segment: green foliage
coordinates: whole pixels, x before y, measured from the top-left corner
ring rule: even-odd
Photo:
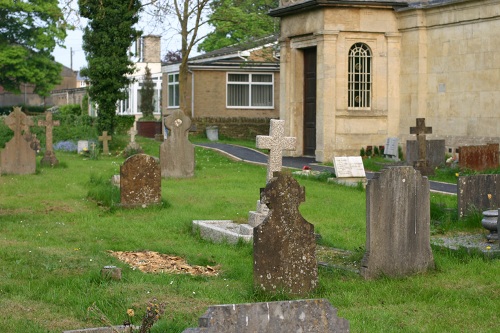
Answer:
[[[363,146],[360,150],[360,156],[362,157],[366,156],[365,148]]]
[[[155,109],[154,104],[155,83],[153,82],[150,68],[146,65],[145,71],[145,75],[140,92],[141,97],[140,110],[142,114],[142,119],[147,120],[151,120],[155,119],[153,115]]]
[[[122,134],[127,134],[127,133],[133,125],[135,121],[135,116],[131,115],[131,116],[126,115],[128,116],[120,116],[116,118],[116,122],[115,133]]]
[[[66,104],[68,105],[63,105],[59,107],[59,112],[63,115],[71,115],[78,116],[82,115],[82,109],[80,105],[78,104]]]
[[[211,51],[257,38],[266,37],[279,32],[279,19],[267,15],[268,10],[279,7],[279,0],[214,0],[210,5],[212,12],[209,17],[209,24],[215,28],[212,30],[198,47],[198,50],[207,52]]]
[[[20,105],[19,105],[20,108],[21,106],[22,111],[26,113],[27,112],[31,114],[36,113],[41,113],[45,112],[45,107],[43,106]],[[14,107],[15,107],[19,106],[17,105],[13,106],[0,106],[0,115],[8,115],[13,111]]]
[[[35,85],[34,92],[42,96],[48,96],[53,87],[61,81],[61,65],[55,62],[51,54],[57,44],[62,45],[66,35],[66,26],[62,12],[58,5],[58,0],[28,0],[24,1],[1,1],[0,13],[0,84],[8,91],[19,94],[21,85],[27,83]]]
[[[137,144],[135,145],[127,145],[123,151],[122,152],[122,156],[126,159],[132,155],[144,153],[143,149]]]
[[[115,186],[111,183],[111,177],[106,177],[94,174],[92,174],[88,183],[89,189],[87,196],[101,206],[112,208],[116,204],[120,203],[120,191],[119,187]]]
[[[82,114],[84,115],[88,115],[89,113],[89,97],[87,93],[83,96],[82,101]]]
[[[132,43],[140,36],[141,32],[133,28],[139,19],[139,12],[141,8],[141,2],[137,0],[124,1],[120,0],[78,0],[79,10],[82,17],[88,19],[88,24],[84,30],[83,41],[83,48],[85,52],[88,64],[87,68],[82,69],[81,75],[88,77],[90,84],[88,91],[90,98],[99,106],[97,124],[99,132],[107,131],[111,136],[114,132],[116,123],[115,117],[117,101],[126,98],[126,92],[124,88],[129,85],[130,80],[126,75],[134,72],[133,62],[129,59],[128,50]]]

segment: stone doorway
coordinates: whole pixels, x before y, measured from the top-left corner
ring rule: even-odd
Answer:
[[[317,51],[316,46],[312,48],[307,48],[303,50],[304,58],[304,99],[303,136],[303,155],[308,156],[315,156],[316,144],[316,87],[317,65]]]

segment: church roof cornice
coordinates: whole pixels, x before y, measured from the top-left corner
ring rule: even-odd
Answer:
[[[387,0],[306,0],[301,2],[299,1],[290,1],[282,0],[280,7],[274,9],[269,12],[269,15],[275,17],[280,17],[301,12],[324,7],[350,7],[389,8],[408,7],[408,1],[400,0],[401,1]]]

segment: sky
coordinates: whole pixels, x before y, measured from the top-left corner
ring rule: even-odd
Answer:
[[[86,66],[87,62],[85,58],[85,54],[82,48],[83,27],[72,31],[68,30],[64,44],[66,48],[59,47],[57,46],[52,54],[55,58],[56,61],[73,70],[77,71]],[[175,51],[181,49],[181,43],[179,35],[172,29],[166,31],[160,32],[154,28],[148,26],[148,22],[144,22],[140,21],[138,29],[142,30],[144,35],[151,34],[162,35],[161,44],[162,53],[161,58],[163,58],[167,51]],[[210,31],[208,27],[204,26],[199,29],[199,36],[207,33]],[[195,46],[189,56],[194,56],[198,54]]]

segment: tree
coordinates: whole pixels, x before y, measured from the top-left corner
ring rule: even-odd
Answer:
[[[209,10],[209,3],[214,0],[160,0],[149,3],[153,9],[151,13],[160,23],[164,18],[174,16],[177,24],[173,27],[179,34],[181,38],[181,47],[180,52],[182,56],[179,71],[179,107],[189,116],[190,113],[187,107],[187,96],[188,62],[189,56],[193,48],[204,36],[199,36],[199,30],[201,26],[205,24],[204,18],[207,10]]]
[[[51,53],[57,45],[62,45],[66,35],[66,24],[61,10],[58,6],[58,0],[34,0],[14,1],[0,0],[0,85],[10,92],[21,93],[21,84],[35,84],[34,92],[41,96],[48,96],[50,92],[61,80],[61,65],[56,63]]]
[[[163,60],[164,62],[171,63],[176,63],[181,61],[182,59],[182,55],[181,50],[177,50],[175,51],[168,51],[165,56]]]
[[[78,0],[80,16],[88,19],[88,23],[84,30],[83,41],[83,47],[89,65],[81,71],[82,76],[88,77],[90,84],[88,91],[90,97],[98,106],[97,126],[99,131],[106,131],[110,134],[114,133],[116,106],[117,101],[126,98],[126,92],[124,88],[129,85],[130,80],[126,75],[134,73],[134,65],[129,57],[128,50],[131,45],[142,33],[133,27],[138,22],[141,5],[140,0]]]
[[[147,65],[145,69],[145,74],[141,89],[140,90],[141,100],[140,105],[140,109],[142,113],[142,118],[145,120],[149,120],[154,119],[153,113],[155,108],[154,103],[155,84],[152,78],[150,69]]]
[[[209,17],[209,24],[215,28],[198,46],[198,50],[208,52],[228,46],[245,42],[251,39],[266,37],[278,32],[279,30],[279,23],[278,19],[267,15],[268,11],[279,6],[279,0],[213,0],[210,6],[212,11]]]

